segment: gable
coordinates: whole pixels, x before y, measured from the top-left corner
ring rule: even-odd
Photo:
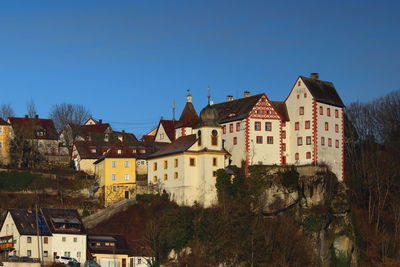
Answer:
[[[171,141],[166,132],[162,123],[160,123],[155,136],[155,142],[165,142],[170,143]]]
[[[262,95],[262,96],[252,109],[249,114],[250,119],[251,118],[262,119],[269,119],[282,120],[281,116],[277,113],[273,105],[272,104],[265,95]]]

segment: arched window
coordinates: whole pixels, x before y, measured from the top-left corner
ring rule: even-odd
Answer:
[[[215,129],[214,131],[213,129],[211,139],[211,143],[213,146],[217,146],[218,144],[218,133]]]
[[[202,145],[201,134],[201,130],[199,130],[198,133],[198,146],[201,146]]]

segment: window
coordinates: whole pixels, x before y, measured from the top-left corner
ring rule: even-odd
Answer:
[[[178,166],[178,159],[174,159],[174,167],[177,168]]]
[[[307,93],[304,93],[304,98],[307,98]]]
[[[116,181],[116,174],[112,174],[111,177],[112,181]]]
[[[321,137],[321,145],[324,146],[325,144],[325,138],[323,137]]]
[[[129,161],[124,161],[124,166],[125,168],[129,168]]]
[[[157,162],[154,162],[153,166],[153,170],[156,171],[157,171]]]
[[[237,145],[237,137],[233,137],[233,145]]]
[[[174,172],[174,179],[178,179],[178,172]]]
[[[27,250],[27,256],[30,257],[32,256],[32,254],[31,250]]]
[[[261,129],[261,122],[255,122],[254,128],[255,127],[254,129],[257,131],[260,131]]]
[[[301,86],[301,81],[298,81],[298,86]]]
[[[78,242],[77,241],[77,237],[74,237],[73,240],[74,243]]]
[[[141,259],[139,258],[137,263],[140,264],[141,264]]]
[[[62,237],[62,242],[66,242],[66,237]]]
[[[299,160],[299,153],[295,153],[295,160]]]
[[[304,107],[299,107],[299,115],[304,115]]]
[[[267,136],[267,144],[273,144],[273,137],[271,136]]]
[[[132,152],[133,154],[137,152],[137,150],[136,149],[132,149]]]
[[[286,131],[282,131],[282,139],[286,139]]]
[[[65,251],[64,254],[65,257],[70,257],[71,254],[69,253],[71,252]]]
[[[202,139],[201,136],[202,138],[201,134],[201,130],[199,130],[198,133],[198,146],[201,146],[202,144]]]
[[[216,177],[217,172],[215,171],[213,171],[212,174],[213,177]]]
[[[302,141],[302,137],[298,137],[297,140],[297,144],[298,146],[302,146],[303,142]]]
[[[77,258],[81,258],[81,252],[77,252]]]
[[[330,108],[327,108],[327,116],[330,117],[331,115]]]
[[[327,122],[325,122],[325,130],[328,131],[329,131],[329,123]]]
[[[130,175],[128,174],[124,174],[124,179],[125,181],[129,181],[130,179]]]
[[[28,236],[27,239],[27,243],[32,243],[32,238]]]
[[[154,176],[153,179],[153,183],[157,183],[157,176]]]
[[[319,108],[319,114],[322,115],[323,115],[323,108],[321,105]]]
[[[164,174],[164,181],[167,181],[168,179],[168,174]]]
[[[297,93],[297,99],[301,98],[300,97],[299,93],[298,95]]]
[[[190,158],[189,162],[190,164],[190,166],[196,166],[196,163],[195,158]]]
[[[222,128],[223,135],[224,134],[226,134],[226,126],[225,124]]]
[[[336,140],[335,143],[335,147],[338,148],[339,148],[339,140]]]
[[[215,157],[213,157],[212,162],[213,166],[217,166],[217,158]]]
[[[339,131],[339,125],[337,124],[335,124],[335,132],[338,133]]]
[[[328,146],[331,147],[332,147],[332,139],[330,138],[328,138]]]
[[[295,130],[299,130],[300,126],[299,128],[299,122],[295,122]]]
[[[305,121],[305,129],[310,129],[310,121]]]
[[[335,109],[335,117],[338,118],[339,118],[339,113],[338,109]]]
[[[44,257],[48,257],[48,251],[43,251],[43,255]]]
[[[45,243],[43,244],[48,244],[48,237],[44,237],[43,242]]]
[[[233,124],[232,122],[229,126],[229,130],[231,134],[233,131]]]
[[[307,136],[306,139],[306,145],[311,145],[311,139],[312,141],[311,136]]]
[[[261,136],[256,136],[256,143],[258,144],[262,144],[263,140],[263,137]]]
[[[306,159],[311,159],[311,152],[306,152]]]
[[[116,168],[116,161],[112,161],[112,168]]]
[[[211,145],[216,146],[218,145],[218,132],[215,130],[212,131],[211,141]]]
[[[117,187],[115,186],[113,186],[112,189],[113,192],[116,192],[117,191]]]
[[[164,160],[164,169],[167,169],[168,167],[168,161],[166,160]]]
[[[285,151],[286,151],[286,143],[282,143],[282,150]]]
[[[121,154],[122,152],[121,148],[120,150],[119,148],[117,151],[117,154]]]
[[[240,131],[240,122],[237,122],[236,125],[236,131]]]
[[[92,153],[96,153],[97,149],[96,151],[96,148],[90,148],[90,152]]]
[[[160,133],[159,138],[160,140],[164,139],[164,133]]]
[[[267,131],[271,131],[272,130],[272,126],[271,122],[266,122],[265,125],[265,130]]]

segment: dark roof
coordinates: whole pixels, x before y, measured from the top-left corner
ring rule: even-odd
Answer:
[[[131,250],[124,236],[123,235],[107,234],[88,234],[88,248],[91,253],[98,254],[131,254]],[[114,243],[116,246],[106,246],[105,243]],[[96,243],[93,246],[92,243]]]
[[[20,134],[32,139],[49,139],[56,140],[58,139],[58,135],[53,122],[51,119],[31,118],[27,118],[9,117],[9,121],[12,126],[13,130],[16,135]],[[41,131],[45,132],[43,136],[37,136],[37,131]]]
[[[251,96],[238,99],[226,102],[219,103],[212,105],[217,111],[219,115],[219,123],[225,123],[231,121],[241,120],[247,117],[250,112],[264,94],[259,94],[257,95]]]
[[[180,137],[173,142],[168,144],[162,149],[149,156],[149,158],[153,158],[161,156],[166,155],[174,154],[183,152],[190,148],[196,141],[197,139],[195,134],[190,134],[192,135],[182,136]]]
[[[73,143],[81,159],[97,159],[102,156],[109,149],[110,145],[109,143],[102,141],[103,142],[89,141],[77,141]]]
[[[87,137],[87,136],[95,134],[103,134],[108,130],[106,129],[111,129],[110,124],[106,123],[102,124],[84,125],[83,124],[80,128],[79,134],[84,136],[81,136],[85,138]]]
[[[81,219],[79,214],[76,209],[72,209],[50,208],[41,208],[41,211],[52,233],[73,234],[86,234],[86,230]],[[56,227],[57,224],[63,224],[67,227]]]
[[[175,125],[175,128],[187,127],[191,127],[195,125],[199,120],[199,117],[192,103],[190,102],[186,102],[186,104],[183,110],[179,120]]]
[[[160,123],[163,127],[168,137],[171,141],[175,140],[175,126],[177,123],[177,121],[173,120],[160,120]]]
[[[33,211],[29,211],[25,209],[9,209],[8,211],[11,215],[18,230],[21,235],[37,235],[36,217],[36,213]],[[51,236],[51,233],[47,224],[42,215],[38,210],[38,214],[39,230],[40,234],[46,236]]]
[[[299,77],[303,80],[303,81],[317,102],[321,102],[322,103],[340,107],[344,107],[344,105],[334,86],[332,82],[324,81],[306,77],[302,76]]]
[[[288,121],[290,120],[287,109],[286,104],[285,102],[281,101],[270,101],[270,102],[273,106],[275,110],[284,121]]]
[[[10,125],[8,122],[1,118],[0,119],[0,125]]]

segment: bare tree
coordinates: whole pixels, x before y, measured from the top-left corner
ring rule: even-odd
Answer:
[[[2,104],[0,107],[0,117],[4,119],[5,120],[6,120],[10,117],[16,116],[14,115],[14,111],[11,105],[12,104]]]
[[[49,115],[49,116],[53,121],[57,130],[60,131],[69,123],[79,124],[80,125],[84,123],[87,119],[91,117],[91,112],[82,105],[78,104],[65,103],[61,103],[63,104],[58,104],[54,105]]]
[[[37,113],[36,105],[33,99],[32,99],[28,101],[26,105],[27,109],[27,114],[29,117],[30,118],[34,118]]]

